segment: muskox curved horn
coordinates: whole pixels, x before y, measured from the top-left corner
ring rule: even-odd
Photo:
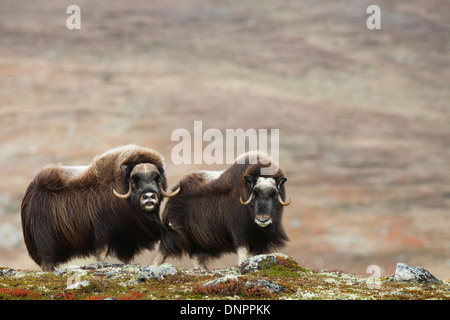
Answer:
[[[165,197],[172,197],[176,195],[180,192],[181,188],[179,186],[178,189],[173,192],[169,193],[165,192],[161,185],[160,184],[161,194]]]
[[[279,194],[278,195],[278,199],[281,205],[286,206],[290,205],[291,201],[290,197],[288,202],[284,202],[281,198]]]
[[[113,187],[113,192],[115,196],[121,199],[126,199],[130,197],[132,192],[131,182],[130,181],[129,188],[129,189],[127,193],[126,194],[122,194],[118,193]]]
[[[244,205],[248,205],[251,201],[252,199],[253,193],[251,193],[250,196],[246,202],[245,203],[242,199],[242,197],[240,197],[240,203]]]

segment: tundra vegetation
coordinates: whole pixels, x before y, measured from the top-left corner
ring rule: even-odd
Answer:
[[[170,272],[150,277],[142,277],[142,271],[150,268],[134,264],[97,263],[49,272],[18,270],[4,267],[0,268],[0,300],[102,300],[106,299],[121,300],[181,300],[185,299],[206,300],[237,300],[244,299],[259,300],[348,299],[403,300],[450,299],[450,284],[448,280],[434,283],[406,282],[395,281],[393,276],[375,280],[376,284],[368,285],[369,278],[339,271],[321,270],[312,270],[300,267],[291,257],[279,255],[275,263],[265,260],[255,268],[246,268],[245,262],[239,267],[206,270],[194,269],[176,269],[171,265],[165,264],[157,268],[169,267]]]

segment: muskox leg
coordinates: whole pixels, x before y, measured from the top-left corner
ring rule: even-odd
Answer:
[[[51,264],[49,264],[45,263],[41,265],[42,270],[46,272],[51,272],[55,271],[55,267]]]
[[[108,253],[108,249],[109,250],[107,246],[100,248],[95,251],[95,256],[97,261],[102,262],[104,262]]]
[[[243,246],[237,248],[238,259],[238,263],[239,265],[243,262],[250,257],[249,249],[247,247]]]
[[[201,253],[199,254],[193,254],[191,258],[191,260],[194,266],[194,268],[201,269],[207,269],[207,264],[206,266],[207,258],[206,254]]]
[[[166,260],[167,256],[164,255],[159,249],[159,247],[155,258],[153,264],[155,266],[159,266]]]

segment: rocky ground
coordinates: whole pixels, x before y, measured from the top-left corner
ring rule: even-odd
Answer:
[[[186,173],[196,169],[221,170],[227,165],[175,165],[170,158],[175,142],[171,141],[171,133],[180,127],[193,132],[194,121],[202,120],[204,129],[280,129],[280,163],[289,178],[286,187],[293,204],[285,208],[284,223],[290,241],[283,251],[309,270],[340,270],[369,277],[372,264],[380,268],[382,277],[393,275],[398,262],[422,266],[441,279],[450,279],[450,147],[450,53],[450,3],[446,0],[376,1],[381,9],[381,30],[368,30],[366,9],[374,2],[369,0],[279,1],[204,1],[200,0],[108,1],[107,5],[100,1],[76,0],[81,9],[81,30],[68,30],[66,8],[74,1],[0,1],[0,266],[38,271],[39,267],[29,258],[23,241],[19,214],[22,197],[30,181],[46,164],[85,165],[95,156],[119,145],[132,143],[156,149],[166,157],[169,184],[173,185]],[[144,252],[132,262],[146,266],[152,263],[155,252]],[[233,266],[236,260],[234,255],[215,261],[213,267],[220,269]],[[184,260],[173,264],[187,269],[191,265]],[[88,288],[95,292],[95,281]]]
[[[164,264],[158,267],[107,263],[93,263],[83,266],[71,266],[51,273],[4,268],[0,268],[0,299],[55,300],[186,300],[315,300],[342,299],[357,300],[361,299],[396,300],[450,299],[450,283],[436,278],[427,271],[421,268],[403,265],[392,275],[384,278],[364,277],[339,271],[320,270],[315,271],[301,267],[290,257],[280,253],[261,255],[250,258],[237,267],[222,269],[201,270],[197,269],[178,269],[170,264]]]

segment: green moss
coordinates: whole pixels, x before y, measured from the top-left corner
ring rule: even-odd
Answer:
[[[277,262],[269,260],[262,261],[259,265],[259,270],[255,274],[255,276],[260,275],[266,276],[289,277],[301,277],[305,274],[311,274],[315,272],[311,270],[301,267],[296,261],[291,258],[286,259],[282,257],[278,257]]]

